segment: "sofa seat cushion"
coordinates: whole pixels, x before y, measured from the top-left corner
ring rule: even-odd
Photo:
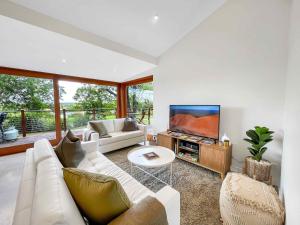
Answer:
[[[144,135],[142,131],[138,130],[134,131],[126,132],[116,132],[110,133],[108,134],[112,136],[109,138],[105,138],[99,139],[99,142],[100,146],[103,145],[105,145],[121,141],[137,137],[142,136]]]
[[[116,178],[121,184],[130,200],[130,201],[135,202],[137,202],[142,199],[149,195],[154,197],[154,192],[153,192],[140,183],[127,173],[114,164],[112,162],[112,165],[109,165],[104,168],[102,168],[100,172],[103,174]]]
[[[62,172],[61,168],[56,159],[53,157],[44,160],[39,163],[37,169],[37,173],[35,189],[31,217],[31,225],[39,225],[70,224],[83,225],[85,224],[75,203],[64,181],[62,176]]]
[[[130,201],[135,203],[144,198],[148,195],[152,196],[156,195],[154,193],[136,180],[126,172],[124,171],[116,165],[101,153],[100,154],[98,151],[96,155],[92,154],[87,154],[86,157],[90,162],[93,166],[82,167],[80,168],[90,172],[95,172],[99,173],[116,178],[120,183],[125,191]]]

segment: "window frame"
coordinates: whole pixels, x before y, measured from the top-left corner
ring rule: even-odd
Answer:
[[[61,126],[60,111],[59,86],[59,81],[69,81],[100,85],[112,86],[117,87],[117,117],[119,118],[126,117],[127,113],[127,87],[130,86],[144,83],[153,82],[153,75],[148,76],[124,82],[117,82],[87,78],[78,76],[64,75],[52,73],[42,72],[22,69],[5,67],[0,67],[0,73],[8,75],[28,77],[43,78],[52,80],[53,82],[54,105],[56,130],[56,139],[50,141],[51,144],[54,145],[58,144],[62,136]],[[0,148],[0,156],[18,153],[26,151],[27,148],[32,148],[34,143],[30,143],[28,144],[24,144],[7,147]]]

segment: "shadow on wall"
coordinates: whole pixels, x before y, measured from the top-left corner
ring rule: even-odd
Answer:
[[[264,158],[272,162],[272,170],[271,172],[273,180],[273,184],[277,185],[278,186],[280,185],[281,171],[282,154],[283,146],[283,131],[281,130],[277,131],[275,131],[274,138],[273,142],[270,143],[267,147],[268,147],[268,151],[265,153]]]
[[[231,170],[237,172],[242,172],[244,162],[244,158],[250,155],[249,151],[247,150],[248,144],[242,139],[246,137],[246,131],[253,128],[253,127],[246,128],[245,131],[243,127],[245,127],[244,120],[244,113],[242,108],[234,107],[222,107],[221,116],[220,139],[225,132],[227,134],[233,144],[233,156],[232,161]],[[283,135],[281,130],[275,130],[274,139],[271,143],[267,145],[268,151],[264,154],[263,158],[272,162],[272,172],[273,184],[279,186],[280,182],[281,168],[281,160],[283,145]],[[264,126],[264,124],[255,124],[258,125]],[[272,130],[272,127],[269,128]]]
[[[227,135],[230,139],[233,145],[232,154],[233,157],[232,160],[231,170],[237,172],[241,172],[242,170],[242,166],[244,157],[247,156],[247,152],[242,150],[246,148],[246,144],[242,141],[243,137],[242,120],[243,122],[243,110],[242,108],[234,107],[221,107],[220,140],[224,133],[228,134]]]

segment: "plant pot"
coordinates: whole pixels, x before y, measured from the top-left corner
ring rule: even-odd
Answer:
[[[250,156],[245,158],[243,173],[256,180],[263,182],[267,184],[271,184],[272,182],[271,171],[271,167],[272,165],[270,161],[264,160],[259,161],[255,160]]]

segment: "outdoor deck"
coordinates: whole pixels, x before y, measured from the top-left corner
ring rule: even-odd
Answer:
[[[10,147],[25,144],[33,143],[38,140],[45,138],[49,140],[51,140],[55,139],[56,135],[54,130],[53,132],[37,133],[29,134],[28,133],[26,137],[22,137],[21,133],[16,141],[5,141],[1,143],[1,139],[0,142],[0,150],[1,152],[1,148]],[[74,132],[74,134],[79,135],[82,133],[82,129],[73,131]],[[62,131],[62,135],[64,135],[64,131]]]

